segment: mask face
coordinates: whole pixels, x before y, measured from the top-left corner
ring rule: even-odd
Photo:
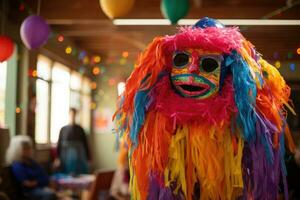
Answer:
[[[224,58],[220,52],[206,51],[199,49],[187,49],[182,51],[175,51],[173,54],[173,63],[171,75],[171,81],[177,93],[184,97],[203,99],[208,98],[217,94],[219,90],[219,85],[221,69],[221,64]]]

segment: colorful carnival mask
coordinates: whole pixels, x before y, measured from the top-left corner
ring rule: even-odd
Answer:
[[[174,87],[177,92],[181,95],[185,97],[192,97],[201,99],[209,97],[217,93],[219,88],[220,75],[223,58],[222,54],[214,52],[208,51],[204,51],[200,49],[189,49],[182,51],[175,51],[173,55],[173,64],[171,76],[171,80]]]
[[[124,137],[129,147],[129,163],[131,174],[131,188],[133,200],[192,200],[196,199],[207,200],[256,199],[278,199],[279,185],[286,185],[285,177],[286,173],[284,160],[285,146],[292,152],[294,148],[293,143],[286,121],[286,107],[293,111],[288,104],[289,100],[290,90],[276,68],[265,61],[255,49],[253,45],[243,37],[237,27],[225,27],[216,20],[204,17],[193,26],[180,29],[178,33],[174,35],[155,38],[138,60],[137,66],[126,83],[125,91],[121,97],[115,119],[117,125],[116,129],[120,135]],[[288,195],[285,191],[286,200]]]

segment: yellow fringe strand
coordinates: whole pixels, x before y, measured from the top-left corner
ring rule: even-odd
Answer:
[[[206,130],[198,126],[194,125],[189,127],[185,126],[177,128],[176,134],[173,135],[169,149],[169,163],[165,170],[165,186],[169,186],[173,182],[177,187],[175,190],[176,194],[180,189],[187,200],[192,200],[194,185],[198,182],[200,183],[201,191],[201,200],[213,199],[230,200],[235,199],[241,195],[244,188],[241,169],[243,146],[243,140],[237,136],[232,136],[228,128],[224,131],[214,129]],[[237,150],[235,153],[232,141],[232,137],[236,137],[237,143]]]

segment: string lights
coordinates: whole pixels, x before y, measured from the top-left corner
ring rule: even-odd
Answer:
[[[97,55],[98,56],[94,56],[94,62],[96,63],[100,63],[101,59],[101,57]]]
[[[99,75],[100,73],[100,68],[98,66],[94,66],[96,67],[93,67],[92,71],[93,75]]]
[[[296,51],[298,55],[300,55],[300,47],[299,48],[298,47]]]
[[[276,61],[275,63],[275,67],[278,68],[282,67],[281,66],[281,65],[280,61]]]
[[[97,84],[94,80],[93,83],[92,81],[90,86],[92,90],[95,90],[97,88]]]
[[[64,40],[64,36],[63,35],[59,35],[57,38],[58,43],[59,42],[63,42]]]
[[[67,54],[71,54],[72,52],[72,47],[71,46],[67,46],[65,50],[66,55]]]
[[[122,57],[127,58],[128,58],[129,54],[129,52],[127,51],[123,51],[122,53]]]
[[[21,108],[20,107],[16,107],[15,111],[17,114],[21,113]]]

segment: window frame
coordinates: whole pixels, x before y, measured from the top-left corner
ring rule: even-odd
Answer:
[[[3,118],[1,123],[0,121],[0,128],[5,129],[7,125],[6,124],[6,120],[5,116],[7,111],[6,110],[6,99],[7,93],[6,95],[7,89],[7,79],[8,75],[7,71],[8,65],[7,61],[3,61],[5,62],[0,63],[1,66],[2,64],[4,68],[5,66],[5,74],[2,74],[5,78],[0,81],[3,81],[3,87],[4,85],[3,91],[0,92],[3,92],[3,100],[2,98],[3,102],[2,103],[4,104],[3,111]]]
[[[87,80],[89,84],[91,83],[91,79],[88,77],[79,73],[79,72],[65,65],[58,61],[51,59],[48,57],[42,54],[38,54],[37,59],[37,63],[39,59],[39,57],[43,57],[51,61],[50,68],[50,75],[48,80],[45,79],[41,77],[40,77],[37,72],[36,81],[41,80],[47,83],[48,85],[48,103],[47,107],[48,111],[47,121],[47,142],[45,143],[39,143],[36,141],[36,137],[37,131],[35,130],[34,136],[34,140],[36,143],[41,149],[51,145],[56,144],[56,142],[52,143],[51,140],[51,134],[52,136],[51,129],[51,125],[52,121],[51,117],[52,111],[52,98],[53,94],[52,87],[55,81],[54,79],[53,81],[53,71],[55,64],[61,65],[61,66],[65,67],[69,74],[70,78],[68,83],[69,97],[69,109],[71,106],[71,100],[72,96],[70,93],[75,92],[80,95],[79,96],[80,106],[80,111],[79,116],[77,121],[82,125],[83,121],[82,122],[83,103],[83,99],[84,95],[89,97],[91,102],[92,102],[92,90],[88,93],[84,91],[83,84],[81,84],[81,85],[79,89],[73,89],[71,86],[71,79],[72,75],[76,73],[80,76],[80,79],[81,83],[85,80]],[[89,110],[89,114],[90,118],[89,120],[90,124],[88,128],[90,130],[86,130],[86,133],[88,133],[92,130],[92,126],[91,124],[92,120],[91,115],[92,110],[90,108]],[[38,91],[36,89],[36,97]],[[37,121],[37,119],[35,119],[35,124]]]
[[[49,76],[48,80],[43,78],[38,75],[38,69],[36,69],[37,71],[37,76],[35,81],[40,80],[48,84],[48,102],[47,109],[48,113],[47,120],[47,129],[46,127],[47,133],[47,142],[45,143],[38,143],[36,140],[36,124],[37,120],[35,117],[35,127],[34,140],[36,144],[41,145],[46,145],[51,144],[50,138],[51,134],[51,113],[51,103],[52,91],[51,87],[52,83],[52,70],[54,63],[51,59],[47,57],[42,54],[39,54],[37,57],[37,66],[40,57],[49,61]],[[37,97],[37,88],[36,90],[36,99]],[[37,82],[34,83],[37,84]],[[37,102],[38,104],[38,101]]]

